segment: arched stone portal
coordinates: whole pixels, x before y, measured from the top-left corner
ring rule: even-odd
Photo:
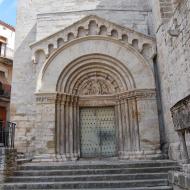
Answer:
[[[80,109],[86,107],[88,108],[99,107],[103,108],[110,107],[114,108],[115,112],[115,116],[113,122],[116,129],[116,137],[118,145],[117,152],[114,154],[124,157],[126,152],[134,152],[140,150],[139,140],[138,119],[135,115],[137,112],[137,107],[134,92],[129,93],[129,89],[135,89],[135,83],[130,73],[124,65],[115,59],[106,55],[96,54],[92,54],[81,57],[69,64],[62,72],[57,85],[57,89],[58,95],[56,111],[57,115],[57,152],[62,154],[67,158],[69,157],[76,158],[80,157],[81,151],[81,143],[80,136],[81,126]],[[91,118],[87,119],[91,121]],[[104,148],[109,148],[108,146]]]
[[[82,40],[76,40],[71,42],[71,44],[61,48],[48,59],[43,68],[39,77],[38,85],[37,102],[40,107],[39,111],[43,109],[44,104],[50,106],[49,110],[52,110],[52,114],[56,116],[54,121],[55,135],[54,141],[57,155],[61,155],[61,159],[77,159],[81,157],[80,128],[80,109],[98,107],[102,108],[109,107],[113,107],[115,115],[114,119],[115,123],[117,143],[117,151],[116,155],[121,158],[135,158],[159,154],[159,132],[157,116],[156,100],[153,74],[150,67],[143,57],[133,48],[124,45],[112,39],[107,38],[87,37]]]
[[[95,16],[90,16],[66,29],[36,43],[31,46],[34,53],[40,49],[45,53],[47,58],[43,61],[34,56],[34,63],[42,68],[38,76],[36,91],[37,102],[36,139],[37,148],[36,152],[40,154],[51,154],[62,160],[75,160],[84,156],[84,145],[83,140],[87,138],[83,134],[83,120],[87,116],[83,113],[89,112],[90,121],[95,117],[94,124],[103,120],[108,129],[114,133],[114,139],[110,140],[110,147],[114,148],[114,154],[109,154],[123,159],[150,158],[160,155],[160,141],[157,109],[154,77],[152,69],[152,65],[151,58],[154,52],[154,40],[142,34],[132,31],[129,29],[119,28],[119,26],[111,24]],[[48,50],[49,44],[57,45],[57,41],[61,36],[63,44],[49,52]],[[98,138],[106,136],[107,132],[100,132]],[[69,33],[73,33],[73,39],[68,38]],[[104,32],[97,32],[99,27],[100,29],[104,28]],[[97,24],[90,28],[92,22]],[[110,131],[108,137],[112,138],[111,132]],[[144,46],[149,47],[147,52]],[[107,143],[102,149],[108,147]],[[40,134],[44,133],[44,139]],[[133,47],[135,38],[136,45]],[[117,36],[112,34],[117,32]],[[82,36],[81,31],[85,32]],[[104,116],[108,113],[103,119],[102,112]],[[77,32],[80,32],[80,36]]]

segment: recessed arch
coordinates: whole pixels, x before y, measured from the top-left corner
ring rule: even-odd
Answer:
[[[139,52],[129,44],[124,44],[121,42],[110,37],[98,36],[88,36],[78,39],[77,39],[67,43],[53,53],[47,60],[44,64],[39,75],[37,83],[37,92],[43,91],[47,91],[47,89],[52,89],[50,90],[56,92],[57,83],[62,72],[69,64],[81,57],[92,54],[101,54],[107,56],[105,57],[110,57],[116,60],[124,65],[130,73],[134,80],[135,88],[139,88],[143,89],[148,88],[155,88],[153,72],[149,64]],[[56,73],[56,77],[55,75],[49,73]]]
[[[62,38],[58,38],[57,41],[57,47],[60,48],[64,43],[64,39]]]
[[[91,54],[79,58],[68,65],[61,74],[57,84],[57,89],[56,89],[58,92],[62,92],[72,94],[73,90],[76,86],[76,83],[80,83],[80,80],[84,80],[86,77],[88,81],[88,77],[91,72],[95,75],[100,72],[106,78],[111,78],[117,83],[117,87],[120,89],[119,92],[126,91],[130,89],[134,89],[135,87],[135,83],[133,78],[129,70],[121,63],[117,60],[111,57],[105,55],[99,54]]]
[[[142,154],[154,154],[158,144],[152,145],[156,138],[147,141],[147,137],[144,131],[150,131],[157,134],[157,121],[155,113],[157,113],[155,97],[155,85],[153,73],[149,64],[137,49],[128,43],[124,43],[112,37],[100,36],[85,36],[65,43],[63,46],[53,52],[44,64],[38,77],[37,90],[37,95],[43,97],[38,100],[44,100],[55,112],[55,133],[56,154],[60,154],[62,158],[72,160],[80,158],[80,143],[79,139],[80,121],[80,109],[86,107],[112,107],[116,115],[115,120],[115,127],[117,127],[118,141],[118,151],[116,156],[123,158],[130,158],[129,154],[135,155],[142,151]],[[144,110],[154,112],[149,120]],[[51,94],[53,98],[48,98],[44,99],[42,94]],[[149,142],[151,142],[151,147],[149,148]]]
[[[46,57],[45,53],[43,49],[41,49],[37,50],[34,54],[34,62],[36,63],[40,63],[40,65],[43,64],[44,61]]]

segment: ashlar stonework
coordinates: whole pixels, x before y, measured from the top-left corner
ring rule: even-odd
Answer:
[[[126,159],[159,157],[162,153],[172,159],[180,160],[182,156],[180,141],[174,129],[170,109],[176,103],[189,94],[189,69],[188,65],[189,57],[189,37],[188,33],[189,25],[189,0],[183,0],[123,0],[117,1],[111,0],[83,1],[57,0],[55,4],[53,0],[41,1],[19,0],[18,5],[18,14],[16,48],[14,63],[13,83],[11,105],[12,120],[17,123],[16,145],[19,151],[36,157],[57,160],[74,160],[81,157],[81,125],[80,112],[82,108],[101,108],[110,107],[114,110],[114,125],[117,130],[117,157]],[[189,146],[187,141],[187,150]]]
[[[33,56],[33,64],[38,65],[42,65],[37,79],[36,88],[36,92],[37,112],[38,118],[36,122],[36,143],[35,151],[39,154],[55,154],[55,158],[66,160],[75,160],[80,158],[80,109],[84,107],[105,107],[110,106],[114,107],[116,116],[115,121],[117,130],[118,148],[117,155],[121,158],[144,158],[160,156],[159,127],[158,123],[157,108],[155,88],[151,59],[155,53],[155,39],[130,29],[122,27],[96,16],[88,16],[63,30],[60,31],[31,45]],[[40,136],[44,133],[44,139]]]
[[[16,44],[11,103],[11,119],[17,123],[15,144],[18,151],[30,156],[36,161],[65,161],[91,158],[96,159],[103,159],[102,155],[116,159],[152,159],[169,158],[175,160],[188,162],[189,144],[189,135],[184,132],[189,130],[174,130],[183,128],[184,124],[179,117],[185,113],[185,120],[189,118],[189,112],[186,106],[179,109],[171,109],[176,103],[181,101],[190,94],[190,69],[189,65],[190,57],[190,39],[189,35],[190,25],[190,0],[182,0],[82,0],[48,0],[44,1],[36,0],[19,0],[18,4]],[[182,172],[170,172],[170,181],[176,190],[188,188],[189,165],[185,163],[182,167]]]

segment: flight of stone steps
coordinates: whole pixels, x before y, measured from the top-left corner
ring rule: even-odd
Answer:
[[[166,161],[160,161],[83,161],[67,163],[36,163],[24,164],[20,166],[18,171],[15,171],[14,176],[8,178],[4,186],[4,190],[27,189],[65,189],[69,190],[73,189],[96,190],[152,190],[172,190],[168,183],[168,171],[171,170],[178,169],[177,163],[172,161],[164,160]]]

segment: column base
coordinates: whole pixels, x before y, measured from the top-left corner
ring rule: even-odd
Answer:
[[[176,190],[186,190],[190,189],[190,182],[189,184],[190,179],[190,175],[189,171],[190,173],[189,167],[190,169],[189,165],[185,164],[187,165],[182,166],[182,171],[169,171],[169,182],[172,187],[173,185],[173,189]],[[184,169],[186,170],[183,170]]]
[[[78,156],[73,154],[62,154],[64,155],[56,154],[43,154],[41,155],[37,155],[33,157],[32,162],[57,162],[72,161],[76,161],[78,160]]]
[[[120,155],[119,158],[125,160],[150,160],[163,159],[164,157],[160,150],[156,150],[158,151],[143,151],[127,152],[128,151],[124,152],[120,152],[119,155]]]

